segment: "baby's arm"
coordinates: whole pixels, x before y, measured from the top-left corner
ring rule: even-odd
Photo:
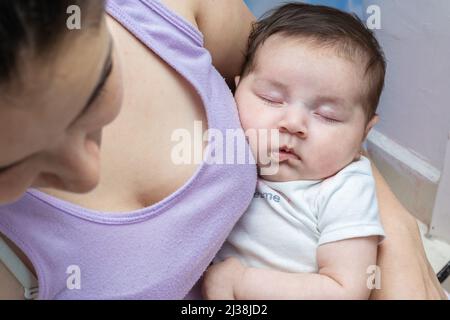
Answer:
[[[368,274],[366,273],[369,266],[376,265],[378,236],[374,237],[357,238],[325,244],[319,247],[317,252],[318,272],[314,274],[302,273],[297,274],[250,268],[246,270],[241,282],[236,287],[235,295],[237,299],[368,299],[370,294],[367,284]]]
[[[246,268],[239,264],[236,259],[220,263],[208,270],[205,276],[203,290],[205,297],[210,299],[265,300],[273,300],[284,299],[288,300],[317,299],[368,299],[370,291],[367,285],[368,274],[366,273],[369,266],[376,264],[378,240],[378,236],[373,237],[357,238],[325,244],[319,247],[317,253],[318,273],[289,273],[266,269]]]

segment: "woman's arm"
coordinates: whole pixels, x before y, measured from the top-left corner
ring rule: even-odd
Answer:
[[[198,4],[196,12],[196,19],[199,30],[204,34],[205,46],[210,52],[212,56],[212,61],[217,70],[223,75],[228,84],[234,83],[234,77],[240,74],[247,48],[248,38],[255,18],[246,5],[243,0],[228,0],[224,1],[210,0],[197,0]]]
[[[24,293],[24,288],[16,277],[6,266],[0,259],[0,300],[8,299],[9,300],[22,300],[25,298]],[[24,267],[31,271],[35,277],[36,275],[35,271],[31,262],[21,250],[11,241],[0,233],[0,241],[4,241],[7,247],[9,247],[19,260],[24,263]],[[3,254],[3,258],[8,257]]]
[[[0,260],[0,300],[24,300],[24,291],[21,285],[16,279],[9,271],[4,264]]]
[[[371,299],[447,299],[438,281],[436,276],[427,259],[416,220],[412,216],[400,203],[391,190],[377,168],[373,167],[373,171],[377,187],[377,193],[381,217],[387,238],[379,247],[377,264],[381,269],[381,289],[372,291]]]
[[[205,48],[211,53],[212,63],[229,84],[234,84],[234,77],[240,74],[248,44],[248,40],[255,17],[248,8],[243,0],[162,0],[168,7],[186,19],[198,28],[203,35]]]

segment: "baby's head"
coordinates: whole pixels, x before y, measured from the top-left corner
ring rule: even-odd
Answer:
[[[255,137],[248,137],[254,155],[266,152],[280,166],[276,174],[263,177],[272,181],[319,180],[332,176],[359,157],[362,143],[377,120],[376,110],[384,84],[386,64],[382,50],[372,33],[360,20],[351,15],[332,8],[295,3],[285,5],[275,10],[268,16],[256,23],[250,37],[247,56],[241,77],[236,79],[237,89],[235,95],[243,129],[277,129],[280,137],[279,147],[271,140],[268,146],[259,147]]]

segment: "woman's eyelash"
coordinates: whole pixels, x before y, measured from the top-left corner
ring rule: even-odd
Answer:
[[[106,86],[102,86],[100,90],[99,91],[98,95],[94,101],[94,102],[102,98],[105,94],[107,90]]]
[[[107,87],[105,85],[101,87],[98,92],[97,96],[95,98],[91,103],[91,105],[93,105],[105,95],[107,91]]]
[[[96,102],[102,98],[106,92],[107,90],[105,86],[102,86],[99,90],[96,96],[90,103],[80,116],[80,120],[82,118],[89,113],[90,113],[91,110],[95,108]]]

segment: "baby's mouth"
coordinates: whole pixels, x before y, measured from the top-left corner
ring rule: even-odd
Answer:
[[[298,154],[295,153],[293,149],[287,146],[281,146],[278,151],[275,151],[272,153],[274,157],[278,159],[279,162],[284,162],[289,160],[289,159],[293,160],[297,160],[297,161],[301,160],[301,159]]]

